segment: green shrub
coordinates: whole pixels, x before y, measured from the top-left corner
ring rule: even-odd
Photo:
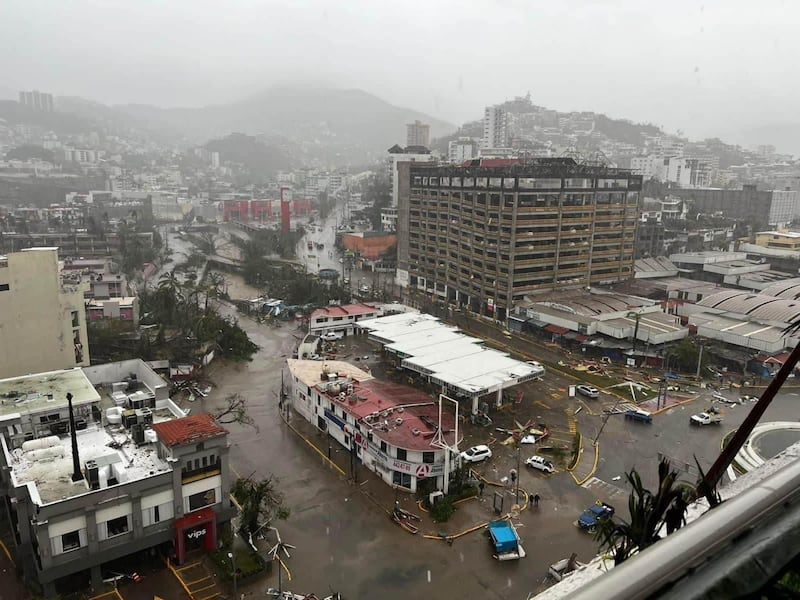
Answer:
[[[258,554],[244,550],[237,550],[235,553],[235,563],[237,570],[239,579],[243,579],[256,574],[264,570],[264,561]],[[212,560],[218,568],[218,573],[220,577],[226,581],[232,581],[232,565],[231,560],[228,556],[228,550],[223,549],[212,552],[210,556]]]
[[[430,510],[430,515],[434,522],[440,523],[445,522],[451,518],[455,511],[455,506],[453,505],[454,497],[448,496],[441,499],[432,506]]]
[[[477,486],[471,485],[465,485],[459,493],[453,497],[453,502],[476,496],[478,495],[478,490]]]

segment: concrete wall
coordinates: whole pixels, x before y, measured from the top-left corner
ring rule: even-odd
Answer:
[[[84,368],[83,372],[93,385],[105,385],[109,386],[114,383],[123,381],[132,374],[136,374],[138,380],[154,393],[156,401],[165,400],[169,398],[169,389],[167,383],[141,359],[132,359],[130,360],[104,364]]]
[[[7,262],[0,265],[0,341],[0,378],[89,365],[89,353],[84,304],[84,294],[88,285],[62,286],[60,281],[57,248],[38,248],[8,255]],[[76,340],[80,346],[76,352]]]

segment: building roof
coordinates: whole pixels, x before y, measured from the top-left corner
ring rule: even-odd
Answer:
[[[90,381],[79,367],[65,370],[47,372],[4,379],[0,380],[0,421],[6,418],[13,418],[24,412],[33,413],[48,411],[55,411],[67,405],[66,393],[72,393],[74,407],[99,401],[100,396]]]
[[[571,290],[567,292],[562,291],[534,297],[536,298],[520,303],[520,306],[552,314],[567,313],[573,316],[579,316],[593,318],[606,314],[631,310],[644,306],[652,306],[654,302],[618,293],[594,293],[577,290]]]
[[[378,311],[377,305],[364,303],[360,304],[338,305],[321,308],[314,311],[309,319],[313,320],[320,317],[331,316],[331,317],[370,314]]]
[[[732,290],[717,293],[702,299],[697,305],[719,311],[732,313],[762,320],[788,324],[800,320],[800,301],[772,296],[764,294],[754,294],[748,291]]]
[[[377,380],[371,378],[365,381],[350,380],[353,390],[352,395],[342,398],[339,386],[328,391],[324,384],[319,384],[317,388],[320,393],[329,397],[333,403],[352,416],[363,430],[372,431],[374,436],[394,446],[410,450],[425,451],[438,451],[438,447],[432,445],[435,431],[435,426],[438,422],[438,403],[425,393],[410,386]],[[454,441],[455,417],[449,410],[442,410],[442,430],[448,442],[452,445]]]
[[[137,445],[131,437],[121,426],[98,428],[93,424],[84,430],[76,432],[79,449],[80,468],[84,469],[86,462],[93,461],[113,467],[120,484],[150,477],[170,471],[171,465],[159,457],[152,444]],[[63,448],[62,454],[39,459],[34,451],[13,451],[11,465],[14,485],[30,484],[32,501],[41,505],[57,502],[91,492],[86,481],[75,483],[71,481],[73,469],[71,437],[66,435],[60,437],[55,447]],[[153,428],[164,425],[157,420],[173,417],[165,410],[155,412]],[[104,487],[98,492],[105,493],[108,489]],[[117,493],[123,493],[120,488]]]
[[[800,232],[792,231],[776,231],[759,231],[754,235],[770,235],[796,239],[800,237]]]
[[[457,328],[446,325],[431,315],[415,313],[402,313],[394,315],[361,321],[356,325],[370,332],[370,338],[383,344],[390,350],[396,349],[406,355],[402,362],[402,366],[428,377],[432,383],[443,385],[461,395],[476,397],[521,383],[537,376],[535,368],[523,362],[513,359],[506,353],[486,348],[470,336],[453,337],[447,334],[457,332]]]
[[[332,360],[322,361],[295,359],[287,359],[287,364],[290,372],[302,383],[310,387],[315,386],[327,380],[322,378],[322,373],[330,374],[333,373],[345,378],[352,378],[363,382],[373,378],[369,373],[347,362]]]
[[[763,289],[761,293],[767,295],[788,299],[796,299],[800,298],[800,279],[795,278],[777,283]]]
[[[137,301],[137,297],[133,296],[129,297],[125,296],[126,297],[116,297],[104,299],[91,299],[86,301],[87,307],[94,308],[103,308],[106,303],[114,303],[123,306],[132,306]]]
[[[636,273],[647,274],[652,274],[655,276],[660,273],[669,272],[673,275],[677,275],[678,269],[676,265],[666,257],[650,257],[636,260],[634,264],[634,270]]]
[[[758,342],[769,344],[777,343],[790,337],[782,327],[767,325],[755,322],[744,321],[731,317],[720,315],[696,314],[690,316],[690,322],[698,326],[698,334],[740,345],[744,345],[737,340],[746,339],[751,340],[752,348],[759,349]],[[712,336],[710,332],[714,332],[718,335]]]
[[[159,438],[166,446],[170,447],[193,443],[227,434],[227,430],[216,423],[212,415],[205,413],[189,416],[160,423],[154,423],[153,427]]]

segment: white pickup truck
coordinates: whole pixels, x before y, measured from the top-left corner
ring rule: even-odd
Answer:
[[[324,341],[331,342],[341,340],[345,335],[341,332],[331,331],[326,333],[321,336]]]
[[[690,425],[701,426],[709,425],[714,424],[719,424],[723,421],[723,417],[719,414],[715,413],[702,412],[702,413],[697,414],[690,417]]]

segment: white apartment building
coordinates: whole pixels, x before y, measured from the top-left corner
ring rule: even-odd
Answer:
[[[329,332],[335,332],[349,335],[353,334],[355,325],[358,321],[383,316],[382,306],[364,303],[362,304],[334,305],[314,310],[309,318],[309,333],[319,336]]]
[[[503,148],[507,147],[509,142],[508,119],[508,115],[504,109],[495,106],[485,108],[483,124],[483,136],[481,142],[481,148]]]
[[[686,202],[678,198],[667,197],[667,198],[661,201],[661,210],[664,220],[685,220],[688,212],[688,207]]]
[[[65,160],[75,162],[86,164],[89,164],[97,162],[97,153],[94,149],[78,148],[65,148],[64,151]]]
[[[469,137],[461,137],[448,143],[448,159],[450,163],[460,164],[467,160],[478,157],[478,143],[473,139]]]
[[[388,207],[381,210],[381,230],[387,232],[394,232],[397,230],[398,210],[396,207]]]
[[[406,124],[407,136],[406,146],[418,146],[429,147],[430,143],[430,125],[415,119],[414,123]]]
[[[0,337],[4,342],[0,347],[0,378],[85,365],[90,365],[84,298],[84,294],[89,288],[88,284],[63,284],[60,272],[57,248],[40,247],[0,256]]]
[[[398,163],[413,163],[418,162],[433,163],[437,162],[435,158],[431,153],[410,153],[397,145],[389,149],[389,153],[387,161],[389,177],[392,190],[392,207],[397,207],[400,188],[401,183],[398,174]],[[407,187],[409,182],[405,182]]]
[[[639,156],[631,158],[630,168],[634,174],[640,175],[646,180],[655,178],[663,181],[665,177],[665,160],[663,157],[653,154],[645,156]]]

